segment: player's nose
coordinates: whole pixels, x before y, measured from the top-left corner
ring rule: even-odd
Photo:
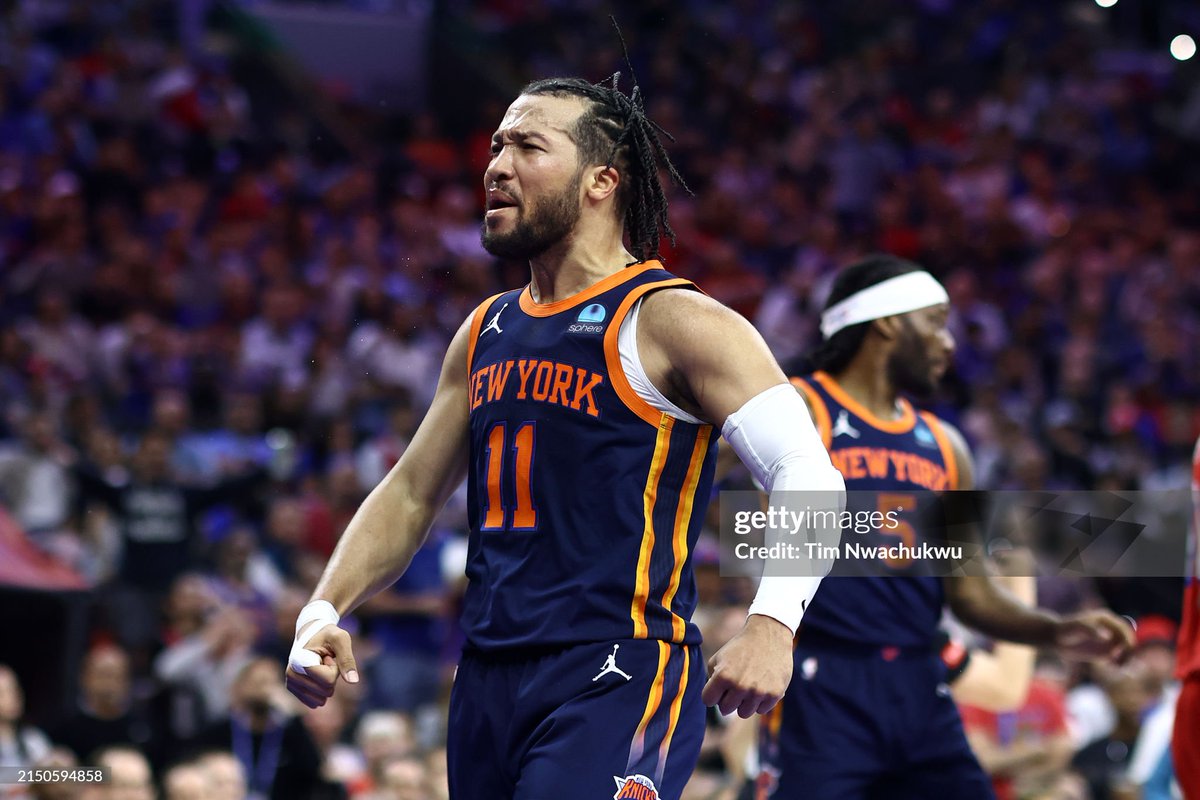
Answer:
[[[953,355],[956,349],[956,341],[952,333],[947,329],[943,329],[938,336],[945,355],[948,358]]]
[[[485,188],[490,188],[503,181],[507,181],[513,177],[511,148],[503,147],[491,159],[484,175]]]

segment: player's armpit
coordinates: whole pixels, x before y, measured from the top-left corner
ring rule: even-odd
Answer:
[[[777,384],[786,383],[786,378],[761,336],[745,318],[711,298],[698,292],[674,289],[656,292],[645,297],[640,315],[637,340],[639,355],[651,380],[675,403],[718,427],[722,426],[727,417],[755,396]]]

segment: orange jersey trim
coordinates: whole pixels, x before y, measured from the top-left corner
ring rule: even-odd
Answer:
[[[897,434],[910,432],[916,423],[916,414],[911,405],[903,397],[897,401],[902,415],[893,421],[878,417],[845,391],[832,377],[821,371],[813,373],[813,377],[831,396],[865,422],[883,432]]]
[[[692,452],[675,518],[673,540],[674,567],[668,587],[662,598],[663,607],[672,615],[672,641],[676,643],[682,642],[686,631],[686,622],[672,611],[672,603],[680,584],[683,567],[688,555],[688,527],[691,517],[697,488],[711,434],[711,427],[707,426],[699,430]]]
[[[558,301],[544,304],[537,303],[532,297],[530,284],[526,286],[519,295],[519,307],[528,315],[536,317],[546,317],[562,312],[587,301],[649,270],[662,269],[662,265],[656,261],[648,261],[619,270],[580,292]]]
[[[470,329],[468,345],[467,362],[467,372],[469,377],[472,367],[476,342],[478,341],[484,322],[484,317],[485,313],[496,300],[506,292],[502,292],[493,295],[481,303],[476,309],[474,313]]]
[[[953,490],[960,488],[957,460],[952,446],[941,422],[936,416],[928,412],[921,412],[920,416],[930,428],[941,451],[947,474],[949,488]]]
[[[670,747],[679,718],[683,699],[687,689],[690,665],[690,656],[689,649],[685,647],[683,651],[684,658],[682,671],[677,691],[670,708],[668,725],[666,733],[659,749],[658,768],[660,772],[664,769],[669,753]]]
[[[637,300],[654,290],[671,287],[690,286],[695,285],[685,279],[673,278],[640,286],[629,293],[622,302],[615,313],[605,333],[603,347],[610,383],[623,403],[634,413],[649,424],[657,426],[663,413],[649,404],[634,391],[622,367],[618,346],[620,328],[629,311]]]
[[[821,439],[828,451],[832,445],[832,424],[828,409],[824,401],[808,382],[798,377],[793,377],[789,379],[793,386],[800,390],[806,399]]]
[[[644,518],[644,526],[643,537],[638,560],[635,591],[631,606],[631,616],[634,626],[633,639],[643,639],[648,637],[648,628],[646,620],[646,608],[650,590],[650,563],[655,541],[655,535],[653,523],[653,511],[657,496],[658,485],[668,454],[674,418],[660,413],[660,422],[654,451],[643,496]]]
[[[658,640],[659,657],[655,680],[652,685],[642,717],[636,729],[630,752],[629,762],[632,763],[640,759],[644,751],[645,733],[651,719],[657,711],[662,700],[666,669],[671,649],[668,643]]]

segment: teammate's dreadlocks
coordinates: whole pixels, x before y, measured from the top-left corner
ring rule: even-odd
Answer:
[[[593,84],[579,78],[550,78],[531,82],[520,93],[527,95],[548,95],[558,97],[577,97],[590,101],[590,107],[579,117],[573,133],[578,149],[581,164],[603,163],[609,168],[615,167],[621,178],[617,196],[617,212],[623,215],[633,253],[639,262],[659,257],[659,241],[664,233],[674,245],[675,237],[668,218],[668,202],[658,174],[659,163],[664,166],[672,179],[691,195],[690,190],[668,157],[659,134],[674,142],[671,135],[645,116],[642,93],[629,66],[634,85],[630,95],[623,94],[618,85],[621,73],[615,73],[609,81]]]

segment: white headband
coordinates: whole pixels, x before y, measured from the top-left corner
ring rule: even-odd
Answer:
[[[864,289],[841,301],[823,313],[821,323],[821,331],[825,339],[829,339],[839,331],[851,325],[917,310],[949,301],[949,297],[941,284],[929,272],[917,271],[900,275]]]

